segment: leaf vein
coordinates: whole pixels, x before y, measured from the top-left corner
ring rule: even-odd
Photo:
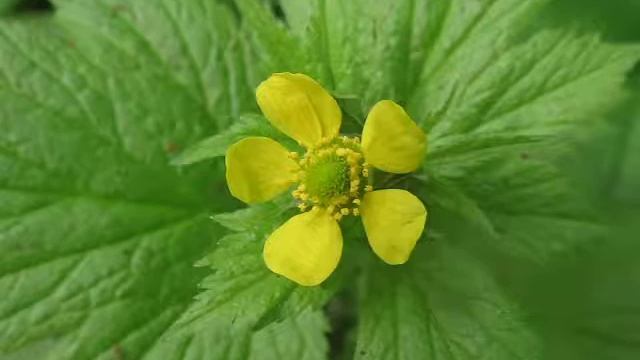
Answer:
[[[61,254],[56,254],[52,257],[26,264],[25,266],[19,267],[0,274],[0,279],[27,270],[39,267],[46,264],[74,257],[83,254],[105,249],[106,248],[117,246],[135,240],[141,236],[166,231],[189,222],[195,221],[199,218],[201,214],[196,215],[190,214],[158,227],[158,224],[154,224],[150,226],[132,234],[128,234],[119,238],[109,240],[97,245],[74,250]]]

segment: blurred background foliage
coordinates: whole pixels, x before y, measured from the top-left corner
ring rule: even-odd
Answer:
[[[545,339],[548,359],[637,359],[640,352],[640,230],[640,62],[628,76],[627,86],[632,92],[632,96],[607,116],[596,131],[590,129],[579,136],[572,153],[557,160],[562,169],[597,207],[599,221],[613,229],[596,244],[559,258],[543,267],[486,250],[478,252],[492,265],[497,279],[524,303],[532,321]],[[640,0],[557,0],[543,12],[538,25],[549,26],[562,26],[569,22],[576,22],[584,31],[601,33],[608,42],[640,42]],[[0,0],[0,15],[7,17],[45,16],[54,9],[47,0]],[[342,352],[336,348],[349,348],[349,328],[354,325],[353,314],[343,312],[346,307],[334,302],[329,310],[335,315],[332,339],[333,351]],[[284,16],[277,0],[268,1],[276,15]],[[349,302],[348,297],[340,302]]]
[[[611,226],[611,232],[601,239],[598,244],[568,258],[558,258],[553,265],[540,269],[530,268],[519,272],[519,277],[507,279],[514,291],[529,308],[533,320],[546,338],[551,359],[635,359],[640,352],[640,260],[640,168],[640,62],[628,75],[627,87],[632,91],[631,98],[610,113],[597,131],[592,130],[576,144],[572,155],[558,160],[560,164],[596,205],[602,222]],[[640,41],[640,0],[560,0],[547,9],[545,22],[555,25],[577,22],[587,31],[600,32],[607,41],[620,43]]]

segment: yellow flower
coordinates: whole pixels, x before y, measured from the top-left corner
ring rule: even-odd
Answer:
[[[290,151],[274,140],[264,137],[248,137],[232,145],[226,153],[226,177],[230,191],[235,197],[249,204],[268,201],[298,183],[292,193],[302,213],[291,218],[270,235],[266,241],[263,254],[266,265],[270,270],[304,286],[320,285],[335,269],[341,257],[343,240],[338,222],[345,216],[361,216],[370,246],[381,259],[390,264],[406,263],[424,229],[427,213],[422,201],[407,191],[396,189],[373,190],[371,179],[373,168],[396,174],[414,172],[420,165],[426,153],[426,136],[402,108],[391,100],[383,100],[374,105],[366,119],[361,142],[359,137],[338,136],[343,116],[335,99],[313,79],[303,74],[278,73],[261,83],[257,90],[257,102],[267,119],[278,129],[301,144],[307,151],[302,155]]]

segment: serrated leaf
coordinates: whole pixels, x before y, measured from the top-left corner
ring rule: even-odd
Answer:
[[[239,360],[246,359],[257,360],[272,359],[276,360],[285,359],[318,360],[325,359],[328,351],[324,332],[328,329],[326,322],[321,312],[307,311],[297,317],[288,319],[282,322],[271,324],[256,332],[250,331],[242,331],[222,324],[177,337],[170,337],[171,341],[159,342],[143,359],[174,359],[185,360],[218,359]]]
[[[328,354],[328,348],[324,334],[328,329],[328,325],[325,320],[324,315],[318,312],[307,312],[297,318],[280,323],[273,324],[257,333],[257,335],[252,343],[252,359],[259,360],[279,360],[283,359],[316,360],[326,359]]]
[[[308,288],[299,286],[273,273],[266,268],[262,255],[264,240],[271,231],[290,216],[293,205],[290,198],[284,196],[271,203],[255,205],[248,208],[212,216],[213,220],[238,233],[226,236],[217,242],[217,250],[198,262],[197,266],[210,268],[213,272],[200,283],[202,291],[177,323],[166,335],[174,346],[189,339],[195,339],[197,345],[190,345],[189,352],[204,348],[201,353],[214,357],[239,358],[299,358],[320,359],[326,357],[326,346],[323,334],[326,329],[323,318],[316,313],[312,319],[310,309],[316,309],[325,304],[336,289],[336,280],[331,281],[321,287]],[[202,341],[203,333],[224,345],[224,350],[209,348]],[[277,332],[297,334],[293,342]],[[308,328],[298,328],[301,319],[306,319]],[[248,344],[248,339],[252,339],[249,353]]]
[[[334,91],[361,95],[366,105],[385,97],[406,103],[412,116],[428,130],[429,149],[424,168],[427,179],[437,179],[448,187],[425,183],[415,185],[426,200],[439,198],[467,214],[467,218],[488,230],[499,228],[497,248],[542,261],[559,251],[567,250],[600,234],[601,227],[590,216],[582,198],[552,163],[576,140],[575,129],[589,128],[608,111],[626,98],[627,93],[622,86],[626,73],[639,57],[638,46],[605,43],[596,33],[585,32],[574,24],[550,29],[536,28],[532,21],[547,5],[547,1],[520,2],[511,0],[461,1],[403,1],[386,4],[337,3],[329,0],[311,2],[305,7],[283,2],[285,14],[291,13],[316,31],[295,32],[317,50],[316,63],[329,63],[335,82]],[[409,61],[402,56],[407,53],[407,33],[411,34]],[[404,70],[401,77],[388,67]],[[410,24],[412,29],[399,28],[397,24]],[[322,37],[313,33],[325,31],[329,34]],[[408,91],[401,90],[408,83]]]
[[[440,243],[421,244],[421,254],[402,267],[391,267],[377,263],[372,264],[367,275],[363,280],[360,295],[360,323],[358,331],[358,341],[355,355],[356,359],[525,359],[538,359],[541,355],[538,340],[527,324],[526,315],[508,295],[503,292],[487,270],[479,263],[464,253],[451,247],[447,238]]]
[[[491,220],[478,204],[459,189],[457,189],[454,185],[443,180],[431,177],[423,180],[429,183],[428,190],[424,192],[428,194],[429,204],[451,211],[466,220],[468,225],[476,226],[486,234],[496,236],[496,230]]]
[[[223,156],[229,146],[245,137],[256,136],[269,137],[289,145],[293,150],[296,146],[290,144],[291,142],[278,131],[270,125],[264,117],[256,115],[246,115],[241,117],[228,128],[218,134],[200,141],[186,149],[172,160],[173,165],[181,166],[193,164],[201,161]]]
[[[282,71],[284,69],[293,72],[301,72],[311,74],[315,74],[313,67],[314,64],[309,61],[310,54],[301,45],[300,41],[289,33],[282,22],[280,22],[270,10],[262,2],[253,0],[233,0],[241,13],[247,28],[251,29],[252,39],[259,51],[257,56],[259,56],[264,79],[270,73]]]
[[[221,71],[206,59],[223,59],[219,51],[228,45],[218,29],[211,29],[208,14],[201,9],[218,5],[195,1],[177,8],[168,3],[164,10],[141,0],[122,6],[111,2],[59,2],[57,17],[68,25],[68,33],[48,21],[0,23],[0,182],[0,293],[0,353],[35,354],[46,344],[40,358],[67,359],[140,358],[158,346],[158,339],[186,308],[205,273],[191,265],[212,247],[212,239],[220,231],[206,214],[232,208],[233,203],[217,189],[224,186],[221,172],[199,167],[178,171],[167,164],[171,156],[180,148],[214,132],[222,117],[230,118],[234,110],[209,91],[220,91],[226,96],[232,93],[216,84],[203,90],[199,75]],[[172,21],[188,26],[189,41],[161,34],[175,30]],[[198,42],[192,59],[185,48],[194,45],[188,41]],[[219,109],[214,120],[209,109]],[[251,108],[241,104],[242,112]]]
[[[219,231],[206,214],[236,207],[224,195],[221,167],[173,169],[166,165],[180,150],[225,128],[246,111],[256,111],[253,88],[272,71],[302,71],[314,76],[332,91],[362,99],[362,111],[384,97],[406,104],[411,115],[428,130],[432,154],[413,189],[431,208],[441,204],[487,232],[496,247],[519,256],[544,260],[597,232],[586,210],[571,192],[571,186],[552,165],[555,155],[565,149],[575,127],[588,127],[625,95],[620,86],[626,70],[638,58],[636,45],[605,43],[595,35],[561,27],[527,32],[544,1],[488,0],[407,0],[388,2],[320,0],[282,3],[287,18],[276,17],[263,0],[236,0],[237,10],[214,1],[101,1],[58,0],[56,18],[68,31],[63,36],[55,26],[0,25],[0,203],[0,275],[0,291],[10,294],[0,302],[0,352],[19,348],[18,356],[41,353],[52,358],[182,358],[315,357],[316,351],[300,353],[298,340],[280,354],[266,352],[263,331],[298,333],[290,323],[308,315],[308,305],[320,306],[328,295],[306,296],[263,268],[260,238],[270,230],[258,207],[216,219],[231,229],[255,233],[244,241],[224,245],[212,253],[204,291],[193,305],[194,283],[205,276],[189,264],[213,247]],[[459,251],[420,249],[406,267],[365,271],[358,356],[380,358],[408,355],[450,358],[527,358],[538,353],[535,340],[522,322],[521,312],[474,259]],[[311,344],[323,344],[324,321],[308,321]],[[175,319],[183,318],[182,332],[173,332]],[[436,227],[441,239],[448,240],[449,230]],[[410,334],[400,348],[397,336]],[[425,309],[433,308],[439,327]]]
[[[210,267],[214,272],[203,280],[200,285],[203,290],[196,298],[194,302],[167,335],[175,344],[190,339],[198,339],[199,347],[207,347],[202,342],[202,334],[211,334],[213,338],[227,337],[227,340],[219,340],[221,345],[225,347],[225,351],[210,349],[203,353],[207,356],[226,356],[231,359],[248,357],[260,359],[287,354],[304,358],[317,359],[324,358],[326,354],[326,346],[323,334],[326,329],[323,317],[310,311],[310,308],[318,308],[326,302],[332,291],[319,287],[309,288],[301,287],[269,271],[264,265],[262,257],[263,241],[258,241],[251,235],[246,233],[226,236],[219,241],[217,250],[199,262],[198,266]],[[289,341],[273,331],[286,332],[297,335],[296,342]],[[306,321],[307,328],[303,330],[297,328],[301,320]],[[250,346],[244,342],[253,337],[254,343]],[[276,341],[268,345],[266,341]]]
[[[123,61],[113,64],[109,72],[132,71],[144,67],[146,71],[161,74],[179,87],[179,91],[197,100],[211,121],[221,129],[244,112],[256,109],[253,90],[258,79],[251,61],[251,51],[247,51],[246,40],[243,33],[237,31],[238,25],[235,17],[229,8],[215,2],[196,1],[186,3],[163,0],[152,3],[139,0],[122,1],[118,0],[101,0],[89,4],[80,0],[58,0],[54,2],[59,10],[55,13],[60,22],[71,30],[73,42],[78,44],[86,54],[96,58],[110,54],[118,55]],[[176,120],[183,121],[182,115],[176,113]]]
[[[222,213],[214,215],[212,219],[221,225],[232,231],[257,236],[263,236],[269,233],[282,223],[289,217],[296,214],[291,210],[295,208],[295,204],[289,194],[285,194],[269,202],[250,206],[246,208],[227,213]]]
[[[262,253],[263,242],[246,233],[227,236],[218,241],[218,249],[204,259],[198,262],[198,266],[208,266],[216,272],[204,279],[199,286],[205,290],[197,296],[195,301],[179,322],[181,328],[187,323],[189,329],[225,322],[239,326],[262,327],[273,318],[283,318],[278,314],[297,315],[311,305],[321,306],[326,300],[329,292],[320,287],[307,288],[299,286],[269,271],[264,264]]]
[[[333,91],[361,95],[367,104],[385,97],[407,102],[410,114],[429,131],[430,153],[426,158],[424,182],[414,187],[430,205],[443,205],[486,231],[498,249],[543,263],[556,254],[599,237],[603,230],[569,180],[553,163],[575,139],[571,131],[591,126],[627,96],[622,84],[627,71],[639,57],[637,46],[604,43],[598,36],[569,26],[550,29],[532,29],[532,21],[547,1],[520,2],[511,0],[453,1],[404,1],[378,4],[351,2],[316,1],[304,8],[284,1],[285,13],[298,14],[297,21],[306,21],[316,31],[296,32],[317,50],[316,63],[329,63],[329,72],[334,80]],[[393,51],[406,46],[400,33],[412,33],[409,61]],[[380,304],[380,311],[372,311],[363,321],[377,319],[386,307]],[[377,337],[375,343],[382,354],[389,340]],[[378,71],[394,66],[406,72],[399,77],[391,71]],[[484,352],[471,356],[464,354],[458,358],[493,357]],[[395,28],[394,24],[412,24],[412,31]],[[405,75],[410,79],[407,97],[403,91]],[[406,329],[408,335],[421,325],[415,322]],[[399,348],[396,358],[412,357]],[[447,234],[447,229],[435,229],[440,234]],[[425,333],[421,340],[435,337]],[[389,62],[381,66],[376,59]],[[328,32],[320,37],[314,33]]]
[[[502,251],[542,263],[550,260],[555,255],[575,249],[596,239],[603,234],[604,226],[595,216],[586,198],[581,197],[565,174],[544,160],[545,154],[529,149],[522,149],[511,156],[501,153],[489,155],[474,152],[449,158],[450,162],[437,162],[427,168],[425,196],[432,199],[431,203],[466,217],[468,224],[476,223],[486,234],[491,235],[490,245]],[[470,173],[483,175],[480,179],[468,177]],[[465,170],[461,171],[460,163]]]

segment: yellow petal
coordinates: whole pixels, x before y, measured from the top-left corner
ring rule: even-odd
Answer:
[[[361,215],[369,243],[375,253],[385,262],[393,265],[406,263],[424,229],[427,215],[426,209],[419,199],[407,191],[395,189],[372,191],[364,196],[360,210]]]
[[[303,74],[281,73],[276,73],[260,84],[256,92],[257,102],[262,111],[269,121],[278,129],[303,145],[307,147],[314,145],[323,137],[333,138],[338,134],[341,123],[342,113],[334,98],[319,84],[311,78]]]
[[[392,173],[407,173],[415,171],[421,164],[425,156],[427,140],[424,133],[409,116],[402,107],[390,100],[384,100],[377,103],[369,113],[364,126],[362,136],[362,147],[365,158],[369,164],[384,171]]]
[[[267,266],[270,270],[304,286],[315,286],[324,281],[335,269],[341,257],[343,239],[338,223],[324,211],[313,210],[302,214],[294,216],[272,233],[265,243],[263,256]]]
[[[228,186],[232,195],[246,203],[255,203],[270,200],[287,189],[292,183],[298,167],[295,161],[289,158],[287,149],[274,140],[264,137],[249,137],[237,142],[228,148],[225,161],[226,165],[226,178]]]

